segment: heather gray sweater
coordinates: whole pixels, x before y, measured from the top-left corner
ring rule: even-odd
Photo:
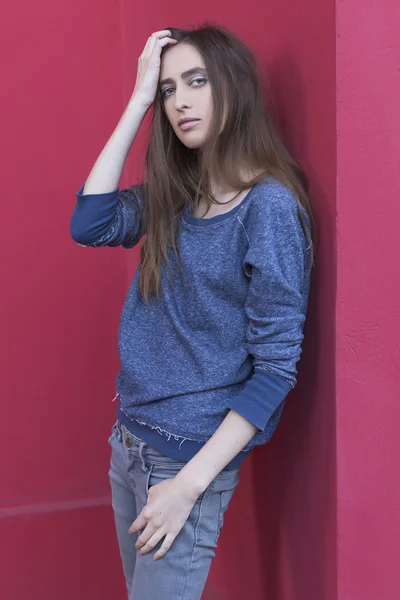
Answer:
[[[163,265],[161,298],[146,305],[137,294],[141,263],[132,281],[123,307],[118,337],[120,369],[116,379],[118,402],[117,415],[130,431],[167,456],[184,461],[189,460],[211,436],[232,408],[259,429],[254,437],[225,469],[237,468],[253,447],[269,441],[279,421],[288,392],[295,386],[297,375],[296,365],[300,357],[310,284],[309,248],[298,217],[298,205],[292,192],[276,178],[266,178],[251,189],[242,202],[227,213],[199,220],[186,212],[178,216],[180,227],[179,242],[183,274],[178,271],[173,252],[169,256],[175,272],[175,285],[173,289],[167,266]],[[137,244],[144,233],[141,219],[144,200],[142,184],[104,194],[82,194],[84,183],[79,190],[70,226],[72,238],[83,246],[123,246],[130,249]],[[308,215],[302,207],[308,224]]]

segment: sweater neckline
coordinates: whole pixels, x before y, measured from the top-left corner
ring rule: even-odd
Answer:
[[[249,191],[241,202],[230,210],[224,213],[216,215],[212,217],[207,218],[203,218],[195,217],[189,213],[189,207],[185,210],[182,217],[185,222],[193,226],[202,227],[206,227],[225,220],[231,217],[246,204],[254,192],[255,188],[262,182],[259,182],[251,187]]]

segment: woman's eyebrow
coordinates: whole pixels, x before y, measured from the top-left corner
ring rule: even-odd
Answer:
[[[201,72],[200,73],[204,74],[206,73],[206,69],[201,67],[194,67],[182,73],[181,76],[182,79],[186,79],[195,73]],[[171,78],[167,78],[160,81],[159,84],[161,86],[164,84],[174,83],[174,80]]]

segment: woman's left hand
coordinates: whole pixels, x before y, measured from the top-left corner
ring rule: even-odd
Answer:
[[[165,540],[158,551],[154,555],[153,559],[156,560],[164,556],[171,546],[174,540],[184,525],[199,495],[194,490],[190,490],[181,485],[175,478],[169,478],[149,488],[148,500],[146,505],[128,530],[129,533],[134,533],[144,528],[135,545],[140,554],[145,554],[154,549],[161,539],[165,536]]]

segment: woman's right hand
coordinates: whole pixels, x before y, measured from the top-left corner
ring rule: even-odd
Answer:
[[[136,81],[133,96],[139,98],[146,106],[150,106],[155,100],[160,73],[161,57],[161,51],[163,47],[170,43],[176,44],[177,40],[172,39],[170,30],[162,30],[153,33],[148,39],[143,51],[138,60],[138,68]]]

